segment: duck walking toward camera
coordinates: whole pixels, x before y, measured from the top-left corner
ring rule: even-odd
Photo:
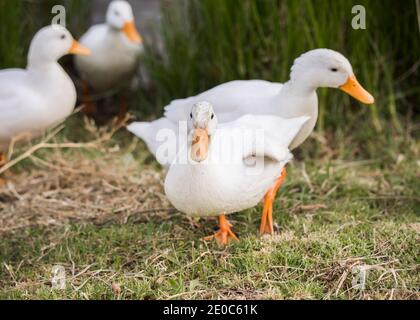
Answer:
[[[28,56],[28,61],[26,69],[8,69],[0,71],[0,165],[4,165],[6,161],[6,153],[12,140],[21,137],[32,137],[40,134],[45,130],[61,122],[72,113],[76,103],[76,90],[72,81],[57,61],[66,54],[88,55],[90,50],[80,45],[65,28],[56,25],[43,28],[35,35],[31,43]]]
[[[156,152],[162,143],[156,139],[156,135],[161,129],[177,127],[179,122],[188,119],[191,105],[204,100],[213,104],[216,112],[221,123],[235,120],[247,114],[263,114],[277,116],[288,119],[296,117],[306,116],[310,119],[302,126],[297,134],[288,146],[292,150],[302,144],[312,132],[316,124],[318,115],[318,99],[316,91],[319,87],[338,88],[365,104],[374,104],[374,98],[360,85],[355,76],[350,62],[341,54],[329,49],[315,49],[304,54],[296,59],[290,73],[290,80],[284,84],[259,80],[233,81],[218,86],[196,96],[172,101],[165,109],[164,117],[153,122],[141,122],[132,124],[127,128],[136,135],[145,141],[150,151],[156,156]],[[267,222],[271,220],[272,204],[276,194],[286,176],[286,171],[283,167],[282,174],[267,192],[264,206],[260,232],[273,234],[274,230]]]
[[[83,81],[83,99],[85,103],[86,113],[94,113],[97,109],[90,96],[91,88],[95,94],[104,94],[104,93],[127,89],[135,77],[139,64],[140,55],[143,49],[142,38],[135,25],[133,11],[131,5],[126,1],[117,0],[119,1],[112,1],[108,7],[106,17],[106,23],[92,26],[81,38],[79,42],[92,49],[92,54],[88,57],[76,57],[75,62],[76,67]],[[123,96],[120,103],[119,118],[123,118],[128,110],[127,99]]]
[[[168,198],[175,208],[191,216],[218,216],[220,229],[215,235],[205,238],[207,240],[215,238],[220,245],[225,245],[232,239],[237,239],[226,216],[256,206],[279,176],[283,168],[292,158],[288,146],[304,124],[310,118],[304,117],[285,119],[276,116],[252,115],[246,115],[234,121],[219,125],[216,115],[211,104],[207,102],[199,102],[194,105],[190,115],[192,128],[189,135],[170,167],[165,180],[165,191]]]

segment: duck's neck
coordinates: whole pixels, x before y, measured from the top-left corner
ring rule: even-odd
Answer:
[[[50,61],[40,62],[30,61],[27,67],[27,71],[31,82],[33,86],[37,88],[41,92],[47,94],[51,96],[55,94],[62,94],[71,96],[75,94],[75,88],[73,83],[71,79],[61,66],[57,61]]]
[[[305,81],[298,81],[292,78],[292,79],[285,83],[278,94],[274,97],[275,101],[273,103],[276,107],[277,113],[281,116],[288,118],[306,115],[312,118],[316,118],[318,110],[318,100],[316,92],[317,88]]]
[[[27,70],[31,72],[45,72],[54,69],[62,69],[60,65],[59,65],[57,61],[45,61],[33,60],[29,59],[28,61]]]
[[[120,39],[122,32],[121,30],[116,28],[109,25],[108,24],[107,36],[106,38],[107,40],[112,42],[112,44],[116,40]]]
[[[49,118],[60,120],[70,115],[75,106],[77,95],[75,86],[69,75],[63,69],[57,61],[51,61],[47,63],[29,63],[27,67],[28,79],[30,85],[44,100],[50,111]]]
[[[57,61],[42,61],[44,62],[36,61],[29,61],[27,68],[28,73],[30,76],[34,85],[45,86],[52,87],[71,81],[68,75]]]
[[[292,78],[287,82],[285,83],[282,89],[283,94],[288,94],[293,95],[297,97],[308,97],[312,96],[317,93],[316,92],[317,87],[313,85],[308,81],[305,81],[305,79],[300,80],[294,79],[296,78]]]
[[[45,54],[41,51],[36,49],[36,46],[35,48],[31,47],[29,51],[29,52],[27,60],[28,61],[27,68],[28,71],[37,71],[44,72],[50,69],[56,69],[57,67],[61,68],[58,63],[56,58],[47,54]]]

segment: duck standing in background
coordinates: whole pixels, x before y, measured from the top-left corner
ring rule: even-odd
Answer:
[[[73,112],[77,99],[76,89],[73,82],[57,61],[63,56],[67,54],[86,55],[90,54],[90,50],[84,47],[74,40],[69,31],[58,25],[44,27],[36,33],[31,43],[28,56],[28,61],[26,69],[8,69],[0,71],[0,165],[5,165],[7,158],[6,153],[12,140],[24,136],[29,138],[40,134],[45,130],[61,122]]]
[[[107,10],[106,19],[106,23],[92,26],[81,38],[80,43],[92,49],[92,54],[88,57],[76,57],[75,61],[75,65],[83,81],[83,95],[82,100],[85,104],[85,112],[89,114],[96,112],[96,106],[89,95],[92,90],[94,94],[103,95],[109,92],[113,92],[129,88],[137,72],[143,47],[143,40],[135,25],[133,11],[131,6],[127,1],[117,0],[110,3]],[[118,118],[123,119],[128,110],[127,96],[123,94],[120,103]]]
[[[292,155],[288,149],[289,145],[309,117],[302,117],[290,119],[284,119],[275,116],[259,115],[246,115],[234,121],[218,125],[218,120],[211,104],[207,102],[199,102],[193,106],[190,120],[192,127],[189,140],[181,148],[178,154],[169,168],[165,181],[165,193],[174,207],[188,215],[201,217],[218,216],[220,228],[217,233],[204,239],[209,240],[215,238],[220,245],[225,245],[232,239],[237,240],[225,215],[239,212],[257,205],[274,182],[278,179],[283,167],[292,159]]]
[[[355,76],[350,62],[341,53],[328,49],[316,49],[305,53],[296,59],[290,73],[290,80],[284,84],[258,80],[233,81],[218,86],[193,97],[175,100],[165,107],[164,117],[152,122],[139,122],[130,124],[127,129],[145,141],[150,151],[156,156],[156,151],[162,143],[156,139],[157,132],[166,128],[170,129],[177,128],[180,121],[186,121],[190,113],[190,106],[200,101],[207,101],[215,106],[215,110],[221,123],[235,120],[246,114],[263,114],[277,116],[288,119],[297,117],[308,116],[309,120],[305,123],[291,142],[288,148],[292,150],[302,144],[313,131],[317,121],[318,113],[318,99],[316,91],[319,87],[338,88],[365,104],[374,104],[374,98],[360,85]],[[273,225],[268,222],[272,220],[272,205],[277,192],[286,176],[286,171],[283,167],[282,173],[266,195],[260,229],[261,233],[274,234]]]

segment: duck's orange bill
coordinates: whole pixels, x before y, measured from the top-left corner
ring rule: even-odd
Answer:
[[[128,21],[130,22],[126,22],[123,27],[123,31],[128,38],[131,42],[139,44],[143,42],[143,40],[136,27],[134,21]]]
[[[201,162],[205,160],[208,156],[209,138],[208,132],[204,129],[198,128],[200,129],[195,129],[193,133],[193,137],[191,149],[191,159],[197,162]]]
[[[353,75],[349,77],[347,82],[339,88],[351,96],[363,103],[368,104],[373,104],[375,101],[374,97],[367,91],[361,86],[354,75]]]
[[[73,43],[69,51],[70,54],[81,55],[89,55],[91,54],[91,50],[83,46],[78,42],[75,40],[73,40]]]

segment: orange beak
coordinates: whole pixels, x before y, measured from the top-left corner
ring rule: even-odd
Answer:
[[[137,44],[141,44],[143,41],[143,40],[136,27],[134,21],[128,21],[130,22],[126,22],[123,27],[123,31],[130,41]]]
[[[194,130],[192,143],[191,150],[191,159],[197,162],[201,162],[205,160],[207,158],[208,154],[209,140],[209,136],[207,130],[199,128]]]
[[[75,40],[73,40],[73,43],[69,51],[70,54],[81,55],[89,55],[91,54],[91,50],[83,46],[78,42]]]
[[[361,102],[365,104],[373,104],[375,101],[374,97],[361,86],[354,75],[353,75],[348,78],[348,79],[346,83],[340,87],[339,86],[340,89]]]

